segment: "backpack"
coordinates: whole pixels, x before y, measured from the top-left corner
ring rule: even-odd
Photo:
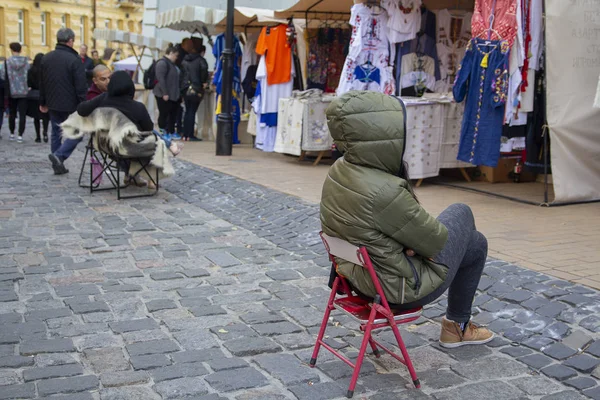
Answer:
[[[148,90],[153,90],[156,85],[157,81],[156,76],[156,66],[158,62],[163,60],[162,58],[158,60],[154,60],[151,65],[145,73],[144,76],[143,80],[144,88]],[[167,65],[170,69],[170,66],[168,62]]]

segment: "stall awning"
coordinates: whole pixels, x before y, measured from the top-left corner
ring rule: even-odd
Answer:
[[[226,11],[197,6],[183,6],[157,14],[156,28],[167,28],[180,31],[186,31],[192,33],[202,33],[206,32],[210,33],[214,33],[215,29],[215,24],[225,18]]]
[[[342,15],[346,15],[349,20],[350,10],[354,4],[354,0],[300,0],[294,5],[286,10],[274,13],[276,18],[305,18],[308,12],[310,19],[343,19]],[[457,9],[473,9],[474,5],[474,0],[423,0],[425,6],[430,9],[456,8]]]
[[[235,7],[234,12],[234,30],[237,31],[249,31],[248,32],[260,30],[264,26],[270,23],[275,14],[275,11],[266,9],[260,9],[244,7]],[[225,17],[216,24],[216,31],[221,32],[225,32],[227,22],[226,15]]]
[[[110,29],[96,28],[93,33],[93,38],[96,40],[102,40],[119,43],[128,44],[147,48],[151,50],[156,50],[163,51],[168,44],[160,39],[141,35],[124,31]]]

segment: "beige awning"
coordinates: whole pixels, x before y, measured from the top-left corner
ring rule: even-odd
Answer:
[[[259,30],[264,26],[272,23],[271,21],[275,14],[275,11],[266,9],[262,9],[243,7],[235,7],[234,12],[234,30],[238,32],[246,31],[250,32]],[[224,32],[226,29],[227,19],[225,14],[222,20],[218,21],[216,25],[216,32]]]
[[[167,43],[160,39],[141,35],[124,31],[110,29],[98,28],[93,31],[93,38],[96,40],[104,40],[109,42],[113,42],[138,46],[147,48],[151,50],[157,50],[161,51],[165,49],[167,45]]]
[[[276,18],[306,18],[308,12],[308,19],[348,20],[349,18],[351,9],[354,4],[354,0],[300,0],[294,5],[286,10],[274,13]],[[433,10],[446,8],[453,9],[461,9],[472,10],[474,7],[474,0],[422,0],[426,7]]]
[[[223,19],[226,15],[226,11],[197,6],[182,6],[158,14],[156,21],[156,28],[168,28],[173,30],[202,33],[208,31],[208,33],[214,33],[215,29],[215,24]]]

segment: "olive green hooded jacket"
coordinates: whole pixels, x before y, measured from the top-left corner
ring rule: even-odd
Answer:
[[[409,303],[422,298],[440,286],[446,278],[447,267],[429,260],[437,255],[446,244],[448,233],[445,227],[422,208],[411,193],[407,181],[399,177],[403,164],[402,160],[405,147],[405,107],[398,99],[379,93],[354,91],[346,94],[332,102],[327,111],[328,126],[337,148],[344,154],[331,168],[323,187],[320,210],[322,229],[326,234],[340,238],[358,246],[365,246],[369,253],[388,302],[398,304]],[[366,268],[338,259],[338,273],[345,277],[363,294],[374,297],[376,292]],[[404,253],[405,249],[413,249],[418,256],[408,258]]]

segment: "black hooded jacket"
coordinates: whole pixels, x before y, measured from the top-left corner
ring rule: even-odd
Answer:
[[[153,130],[154,125],[145,106],[141,103],[134,100],[135,91],[135,87],[131,78],[126,71],[118,71],[112,74],[108,87],[108,91],[93,99],[82,103],[78,106],[77,111],[79,115],[84,117],[89,116],[92,112],[98,108],[113,108],[118,110],[123,113],[126,117],[136,125],[140,132],[149,132]]]
[[[190,84],[185,86],[191,86],[197,92],[203,93],[203,85],[209,83],[209,74],[207,61],[199,53],[190,53],[185,58],[183,62],[183,67],[185,70],[187,78]]]

